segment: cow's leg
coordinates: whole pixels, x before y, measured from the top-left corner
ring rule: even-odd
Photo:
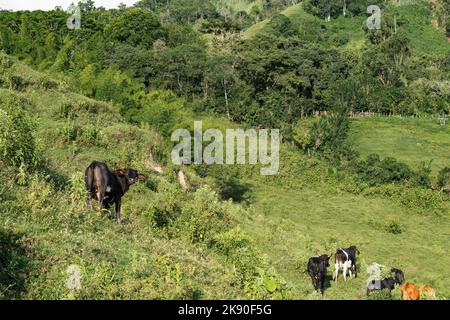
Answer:
[[[347,263],[349,264],[347,266],[350,279],[352,279],[354,276],[353,269],[354,271],[354,266],[351,260],[350,259]]]
[[[353,264],[354,272],[354,277],[357,278],[357,268],[356,263]]]
[[[87,200],[87,206],[91,211],[93,207],[93,196],[91,192],[89,192]]]
[[[105,208],[104,203],[105,194],[100,185],[100,187],[97,188],[97,197],[99,205],[100,210],[103,210]]]
[[[310,274],[312,281],[313,286],[316,291],[318,291],[318,282],[317,275],[315,274]]]
[[[344,262],[343,267],[343,273],[344,281],[346,281],[347,269],[347,262]]]
[[[121,199],[117,199],[115,202],[115,208],[116,214],[116,218],[119,223],[121,223]]]
[[[311,278],[312,284],[315,289],[315,278],[313,273],[309,272],[308,272]]]
[[[324,292],[324,288],[325,276],[324,274],[321,274],[320,281],[320,291],[323,297]]]
[[[339,263],[336,263],[335,266],[335,270],[333,274],[333,277],[336,283],[338,281],[339,265]]]

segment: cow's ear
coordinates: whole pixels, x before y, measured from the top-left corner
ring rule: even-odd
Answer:
[[[117,169],[116,172],[118,176],[123,177],[125,176],[125,170],[123,169]]]
[[[143,181],[145,181],[147,179],[146,176],[145,176],[142,174],[138,174],[138,180]]]

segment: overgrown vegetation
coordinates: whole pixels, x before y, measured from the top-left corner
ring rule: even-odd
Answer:
[[[290,289],[261,256],[250,237],[238,227],[237,219],[245,210],[231,202],[224,202],[210,187],[196,187],[189,193],[182,191],[169,167],[163,175],[151,175],[152,163],[166,158],[164,142],[146,124],[140,127],[124,123],[111,105],[99,103],[65,91],[41,89],[33,93],[26,88],[24,92],[0,89],[0,109],[6,120],[2,118],[1,162],[0,177],[3,182],[0,191],[0,242],[0,293],[2,298],[57,299],[142,299],[255,298],[260,299],[287,298],[292,295]],[[124,205],[127,217],[123,225],[116,225],[105,212],[87,211],[83,169],[92,159],[101,160],[115,166],[129,164],[150,175],[150,181],[136,186]],[[71,290],[64,285],[72,275],[67,271],[72,264],[81,268],[81,290]],[[32,122],[30,114],[38,111],[40,116]],[[50,137],[54,141],[50,146],[46,142]]]
[[[433,284],[441,297],[449,297],[446,254],[448,243],[450,176],[448,157],[449,125],[440,125],[435,118],[449,115],[450,46],[444,35],[448,30],[448,12],[445,1],[418,1],[401,7],[390,1],[383,3],[382,30],[368,30],[365,26],[367,1],[281,1],[156,0],[138,2],[135,7],[106,10],[95,7],[92,1],[81,1],[82,30],[67,30],[67,13],[59,9],[47,12],[0,12],[0,181],[0,283],[0,299],[219,299],[240,298],[263,299],[319,298],[303,270],[309,257],[354,244],[361,250],[360,275],[368,264],[377,262],[402,268],[408,280]],[[236,126],[282,129],[283,141],[279,175],[261,178],[257,166],[205,166],[180,167],[170,164],[170,135],[176,127],[192,130],[193,119],[204,119],[204,127],[224,129]],[[125,223],[117,226],[106,212],[90,211],[85,208],[84,168],[93,160],[104,161],[112,168],[136,167],[150,179],[133,187],[124,200]],[[326,298],[365,299],[365,280],[363,276],[346,284],[327,284]],[[82,290],[70,290],[65,284],[73,264],[81,268]],[[180,169],[186,173],[189,185],[186,191],[179,186],[176,175]],[[349,118],[349,114],[367,111],[387,117]],[[373,299],[398,298],[382,292],[369,296]],[[426,263],[431,252],[436,258],[435,264]],[[394,118],[389,115],[417,117]]]

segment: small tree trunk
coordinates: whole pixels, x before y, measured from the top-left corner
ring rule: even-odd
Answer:
[[[229,106],[228,99],[227,84],[225,79],[223,80],[224,90],[224,94],[226,106],[226,110],[228,119],[230,120]]]

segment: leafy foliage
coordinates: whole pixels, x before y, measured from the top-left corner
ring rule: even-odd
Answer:
[[[25,106],[27,102],[18,98],[11,94],[7,93],[3,93],[0,97],[0,160],[6,164],[14,166],[18,168],[22,165],[31,170],[38,166],[39,158],[34,133],[34,124]]]

